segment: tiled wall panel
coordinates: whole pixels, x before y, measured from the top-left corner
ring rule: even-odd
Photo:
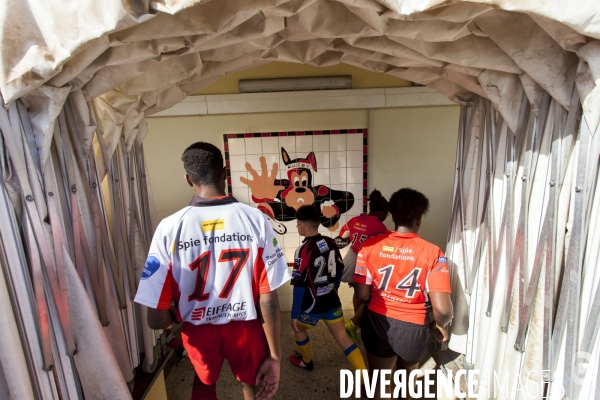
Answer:
[[[293,214],[294,209],[300,204],[314,204],[326,214],[326,207],[333,207],[335,214],[330,218],[323,217],[319,230],[325,236],[338,237],[339,231],[348,219],[367,211],[367,129],[246,133],[224,135],[224,144],[227,172],[228,193],[239,201],[261,209],[267,214],[272,225],[277,233],[288,263],[293,263],[293,256],[302,239],[298,234]],[[272,189],[272,198],[259,198],[259,194],[276,185],[284,186],[285,190]],[[266,174],[263,174],[261,162],[263,156],[266,164]],[[309,178],[305,185],[301,181],[304,176]],[[284,159],[283,148],[290,158]],[[278,170],[273,177],[273,171],[275,164]],[[293,184],[298,177],[298,188]],[[262,176],[270,178],[261,180]]]

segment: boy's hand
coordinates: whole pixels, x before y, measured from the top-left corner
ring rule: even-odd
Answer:
[[[280,360],[275,359],[269,355],[263,361],[259,367],[256,379],[256,384],[257,386],[262,380],[263,384],[256,394],[256,400],[266,400],[273,396],[277,391],[280,378]]]
[[[443,327],[441,327],[434,322],[432,325],[432,335],[434,340],[440,342],[444,342],[449,340],[449,335],[447,329]]]
[[[297,324],[297,319],[292,319],[291,322],[291,326],[294,332],[299,333],[300,333],[300,331]]]

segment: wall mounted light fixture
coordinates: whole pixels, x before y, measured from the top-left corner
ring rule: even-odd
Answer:
[[[326,76],[310,77],[288,78],[262,79],[253,79],[239,80],[239,89],[240,93],[277,92],[290,91],[328,90],[351,89],[352,85],[352,75],[343,75],[341,76]]]

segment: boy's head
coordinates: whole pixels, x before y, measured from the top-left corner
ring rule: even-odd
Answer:
[[[315,236],[318,232],[318,227],[320,223],[320,219],[321,215],[318,209],[313,205],[305,205],[297,208],[295,215],[297,220],[297,224],[298,232],[301,236]]]
[[[388,212],[388,201],[382,196],[381,192],[375,189],[368,195],[368,200],[370,213],[368,214],[375,216],[382,222],[387,218]]]
[[[393,220],[395,224],[396,229],[400,226],[418,229],[423,215],[426,214],[429,209],[429,200],[422,193],[410,188],[403,188],[393,193],[391,197],[388,206],[389,211],[392,215]]]
[[[215,146],[209,143],[203,142],[196,142],[188,147],[182,154],[183,165],[186,172],[188,183],[192,183],[197,186],[207,186],[211,185],[224,188],[225,172],[223,157],[220,150]]]

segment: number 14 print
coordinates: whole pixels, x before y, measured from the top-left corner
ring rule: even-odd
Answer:
[[[413,298],[417,292],[421,291],[418,281],[421,272],[421,268],[414,268],[412,271],[399,281],[395,288],[399,290],[406,290],[405,298]],[[388,285],[393,272],[395,266],[394,264],[390,264],[378,270],[378,274],[382,275],[381,283],[378,288],[383,291],[387,291]]]

